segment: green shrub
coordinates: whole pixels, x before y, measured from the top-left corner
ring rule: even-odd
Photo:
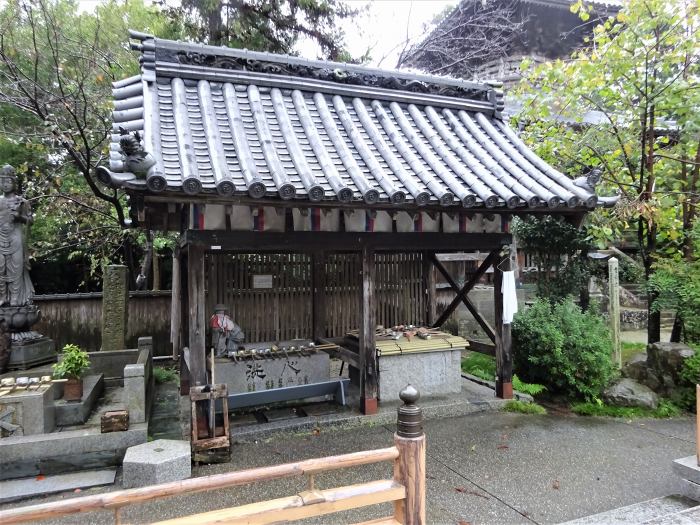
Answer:
[[[68,344],[63,347],[61,361],[52,365],[53,374],[54,378],[79,379],[90,366],[89,354],[76,345],[72,344]]]
[[[475,352],[472,352],[461,360],[461,366],[462,371],[486,380],[493,381],[495,377],[496,369],[495,359],[493,357]]]
[[[153,373],[156,383],[166,383],[176,381],[178,377],[177,373],[174,369],[168,368],[161,368],[157,367],[153,369]]]
[[[675,310],[681,321],[683,341],[689,344],[700,345],[700,299],[700,221],[696,221],[691,232],[687,233],[692,251],[692,257],[688,259],[677,254],[676,257],[659,259],[654,266],[654,272],[649,281],[648,285],[650,291],[657,295],[652,305],[653,310],[658,311],[662,309]]]
[[[509,400],[502,408],[503,411],[519,413],[543,415],[547,413],[546,409],[540,405],[535,403],[525,403],[521,401],[517,400]]]
[[[495,358],[479,353],[473,352],[462,359],[461,366],[462,371],[485,380],[494,381],[496,373],[496,367]],[[521,381],[517,375],[513,375],[513,387],[516,391],[528,394],[534,396],[546,391],[546,387],[540,384],[528,383]]]
[[[531,396],[536,396],[547,390],[547,389],[544,385],[536,383],[531,383],[523,382],[518,376],[514,374],[513,379],[513,386],[514,390],[527,394]]]
[[[672,402],[687,411],[696,412],[696,385],[700,383],[700,347],[696,347],[694,356],[689,358],[684,361],[679,375],[682,381],[674,390],[670,395]]]
[[[512,223],[512,231],[518,239],[518,246],[533,257],[537,270],[536,274],[537,296],[554,300],[560,300],[571,294],[578,294],[582,286],[585,286],[590,275],[590,264],[586,257],[590,245],[585,232],[559,217],[548,216],[517,218]]]
[[[617,374],[611,358],[612,345],[607,325],[599,315],[591,312],[583,312],[570,299],[556,304],[540,299],[529,308],[517,315],[514,321],[512,332],[514,347],[514,364],[519,376],[525,381],[544,385],[552,393],[565,395],[571,398],[596,399]]]
[[[651,409],[639,407],[624,407],[609,405],[603,403],[589,402],[577,403],[571,406],[571,411],[579,415],[586,416],[612,417],[630,419],[646,417],[657,418],[667,418],[677,416],[681,414],[679,407],[666,400],[662,400],[656,409]]]

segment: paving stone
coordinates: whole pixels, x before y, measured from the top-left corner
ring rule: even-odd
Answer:
[[[673,469],[682,479],[691,481],[696,484],[700,484],[700,467],[698,464],[698,460],[696,454],[682,458],[673,461]]]
[[[280,409],[272,409],[264,411],[263,413],[268,422],[282,421],[292,419],[296,419],[298,416],[296,410],[292,408],[282,408]]]
[[[695,483],[686,479],[681,480],[681,488],[680,493],[684,496],[697,502],[700,502],[700,484]]]
[[[124,456],[122,483],[123,487],[136,487],[186,479],[191,476],[191,455],[189,442],[185,441],[159,439],[154,441],[129,448]]]
[[[40,476],[4,481],[0,482],[0,502],[5,502],[53,493],[114,483],[116,473],[116,469],[107,469],[92,471],[84,471],[48,476]]]
[[[657,520],[693,507],[694,503],[693,501],[681,496],[665,496],[619,508],[567,522],[561,525],[597,525],[601,524],[612,525],[634,525],[644,523],[666,523]]]

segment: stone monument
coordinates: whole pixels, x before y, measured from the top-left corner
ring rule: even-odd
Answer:
[[[16,193],[17,187],[16,171],[11,165],[4,165],[0,171],[0,249],[0,324],[11,336],[10,355],[7,368],[11,370],[22,370],[56,360],[55,344],[52,340],[30,329],[39,320],[40,310],[32,302],[34,290],[29,274],[29,264],[26,246],[25,230],[32,221],[32,215],[30,205],[23,196]]]

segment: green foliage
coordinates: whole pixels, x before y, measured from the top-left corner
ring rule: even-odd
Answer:
[[[547,389],[544,385],[536,383],[529,383],[523,382],[516,374],[513,377],[513,382],[512,382],[514,390],[527,394],[531,396],[536,396],[546,391]]]
[[[346,60],[350,58],[344,48],[344,33],[338,22],[355,16],[359,10],[339,0],[241,0],[234,2],[225,2],[221,0],[183,0],[177,7],[169,6],[167,2],[160,0],[166,14],[176,21],[183,20],[190,38],[217,45],[278,53],[293,54],[297,43],[306,38],[319,46],[322,56],[332,60]]]
[[[677,405],[688,411],[696,412],[696,385],[700,383],[700,346],[696,346],[694,356],[684,360],[680,373],[681,382],[676,387],[670,395],[671,400]]]
[[[545,385],[550,392],[565,395],[571,398],[596,399],[615,376],[615,370],[611,357],[612,346],[608,327],[601,317],[591,312],[583,312],[570,299],[556,304],[546,300],[537,300],[531,307],[517,314],[513,323],[514,365],[520,376],[526,381]]]
[[[585,233],[563,219],[549,216],[513,220],[512,230],[519,242],[519,247],[534,257],[537,267],[537,295],[557,302],[570,294],[577,294],[587,281],[590,274],[586,257],[589,246]]]
[[[646,343],[621,342],[621,359],[623,364],[627,363],[631,358],[635,354],[639,353],[646,352]]]
[[[695,385],[700,384],[700,350],[696,347],[694,356],[684,361],[682,369],[680,373],[680,377],[691,385]]]
[[[53,374],[54,378],[80,378],[90,365],[89,355],[79,347],[73,344],[68,344],[63,347],[61,360],[52,366]]]
[[[154,367],[153,373],[156,383],[162,384],[170,382],[176,382],[178,378],[177,371],[171,368]]]
[[[496,365],[495,360],[493,357],[475,352],[470,352],[467,356],[462,359],[461,364],[462,371],[483,379],[492,381],[494,379],[496,371]]]
[[[546,409],[540,405],[536,403],[527,403],[517,400],[510,400],[502,406],[502,410],[508,412],[528,414],[543,415],[547,413]]]
[[[572,412],[582,416],[597,416],[629,419],[644,418],[668,418],[680,415],[682,412],[680,408],[668,400],[662,400],[656,409],[651,409],[639,407],[622,407],[593,402],[585,402],[573,404],[571,407]]]
[[[475,352],[472,352],[462,359],[461,366],[462,371],[485,380],[493,381],[496,374],[496,363],[493,357]],[[533,396],[538,395],[547,390],[544,385],[532,383],[528,383],[521,381],[517,375],[513,375],[513,388],[517,391]]]
[[[77,0],[12,0],[0,3],[0,157],[15,164],[22,180],[22,188],[32,205],[35,219],[29,241],[30,255],[34,261],[71,268],[74,273],[84,270],[81,289],[91,289],[94,276],[105,262],[122,263],[134,268],[135,239],[133,234],[123,228],[127,205],[124,195],[104,188],[93,179],[94,170],[108,155],[107,142],[111,132],[111,82],[139,72],[138,56],[126,44],[129,28],[147,32],[163,38],[179,38],[184,35],[178,22],[163,17],[160,10],[139,0],[128,1],[104,0],[92,13],[81,8]]]
[[[690,257],[683,258],[679,257],[658,261],[655,265],[655,272],[649,281],[649,287],[657,296],[652,307],[656,310],[668,309],[675,310],[680,315],[683,325],[683,337],[686,343],[693,344],[700,344],[700,292],[700,223],[696,223],[693,229],[689,234],[690,246]]]
[[[550,61],[532,69],[520,87],[519,100],[523,101],[523,111],[516,119],[526,127],[522,137],[544,158],[560,170],[572,176],[578,176],[594,168],[602,169],[603,177],[597,192],[601,195],[621,194],[621,202],[614,209],[599,209],[589,214],[587,228],[592,240],[601,248],[621,240],[625,232],[630,232],[639,251],[646,277],[654,273],[654,262],[682,254],[687,232],[697,216],[700,199],[700,167],[697,163],[700,96],[697,83],[700,73],[700,12],[697,2],[669,2],[665,0],[630,0],[623,3],[617,15],[596,26],[588,46],[576,51],[570,60]],[[587,17],[586,3],[578,0],[573,9]]]

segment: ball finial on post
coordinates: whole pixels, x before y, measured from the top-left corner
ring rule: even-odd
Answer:
[[[397,435],[406,438],[415,438],[423,435],[423,424],[422,409],[416,405],[421,395],[416,388],[409,384],[400,392],[399,396],[403,404],[397,410],[398,415],[397,422]]]

